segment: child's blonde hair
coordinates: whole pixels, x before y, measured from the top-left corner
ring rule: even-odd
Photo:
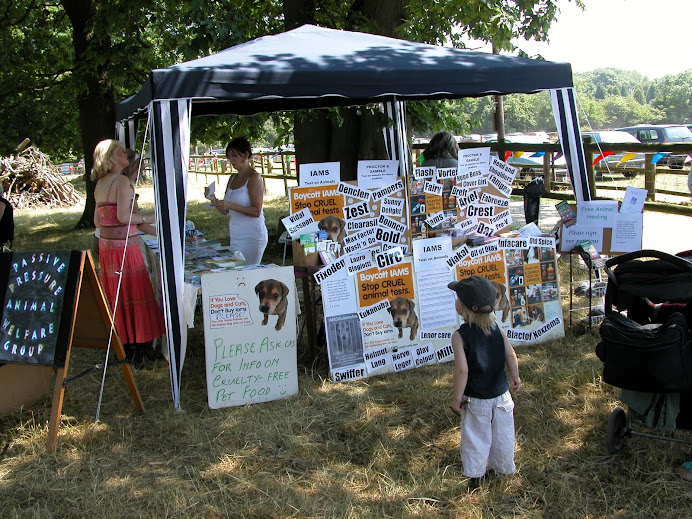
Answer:
[[[467,307],[457,298],[457,308],[464,321],[470,325],[477,325],[485,335],[490,335],[491,331],[497,326],[495,312],[485,313],[478,313],[474,312]]]

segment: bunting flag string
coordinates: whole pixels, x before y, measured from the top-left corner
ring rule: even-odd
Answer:
[[[614,151],[604,151],[595,158],[592,164],[592,168],[593,167],[599,162],[608,156],[614,155]]]
[[[651,160],[651,164],[656,164],[668,153],[660,152],[656,152],[658,153],[654,154]]]
[[[618,163],[617,166],[626,162],[636,157],[637,155],[637,153],[633,153],[629,152],[631,153],[625,153]]]

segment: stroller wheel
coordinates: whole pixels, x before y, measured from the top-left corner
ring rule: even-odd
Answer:
[[[627,420],[625,411],[622,408],[618,407],[612,411],[609,417],[607,429],[606,445],[609,454],[614,454],[621,450],[624,444],[625,438],[627,431]]]

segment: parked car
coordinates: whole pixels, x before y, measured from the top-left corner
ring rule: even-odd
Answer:
[[[681,125],[653,125],[643,124],[643,125],[621,128],[619,130],[628,132],[638,138],[641,143],[665,143],[692,142],[692,132],[687,126]],[[673,169],[682,169],[687,154],[681,155],[667,155],[658,163],[662,165],[666,164]]]
[[[534,152],[524,152],[518,158],[514,153],[508,157],[507,163],[521,170],[522,173],[529,174],[533,172],[542,173],[543,163],[543,157],[534,157]],[[551,142],[545,132],[537,132],[537,134],[508,134],[505,138],[505,143],[547,144]],[[559,157],[553,161],[553,165],[558,168],[565,169],[566,166],[564,157]],[[497,142],[497,137],[492,137],[483,141],[489,143]],[[491,156],[497,157],[497,153],[492,151]]]
[[[626,131],[610,130],[604,130],[600,131],[582,132],[582,137],[590,137],[592,142],[597,143],[634,143],[639,144],[640,142],[636,137]],[[617,168],[626,152],[618,152],[604,158],[595,166],[606,165],[612,169]],[[645,164],[645,155],[642,153],[638,153],[635,157],[620,165],[620,170],[624,167],[639,168],[643,168]],[[623,175],[627,177],[635,176],[630,172],[623,171]],[[594,152],[594,159],[598,154]],[[600,174],[597,173],[597,179],[599,179]]]
[[[75,173],[76,169],[74,165],[69,163],[62,163],[57,166],[59,175],[60,174],[71,174]]]

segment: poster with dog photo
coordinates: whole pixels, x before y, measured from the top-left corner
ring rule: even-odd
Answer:
[[[270,401],[295,395],[298,391],[296,343],[296,305],[294,267],[271,267],[266,268],[205,274],[201,277],[208,404],[211,409]]]
[[[417,313],[418,309],[412,260],[407,257],[402,263],[381,269],[375,268],[356,273],[356,285],[358,297],[359,316],[363,333],[363,346],[366,369],[369,376],[387,373],[413,365],[411,352],[418,344],[419,319]]]
[[[347,235],[352,235],[372,227],[375,231],[376,242],[373,248],[379,250],[400,246],[405,254],[410,252],[410,239],[408,225],[408,214],[405,185],[402,178],[397,178],[396,181],[383,186],[366,189],[370,196],[367,202],[367,211],[357,211],[364,202],[354,197],[345,196],[345,203],[344,216],[346,220]],[[352,206],[353,210],[349,210]]]
[[[343,239],[345,235],[345,224],[343,218],[344,195],[338,192],[338,184],[329,184],[327,185],[289,188],[290,213],[294,214],[308,207],[315,222],[319,222],[318,227],[327,231],[328,237],[331,241],[339,242],[343,247]]]

